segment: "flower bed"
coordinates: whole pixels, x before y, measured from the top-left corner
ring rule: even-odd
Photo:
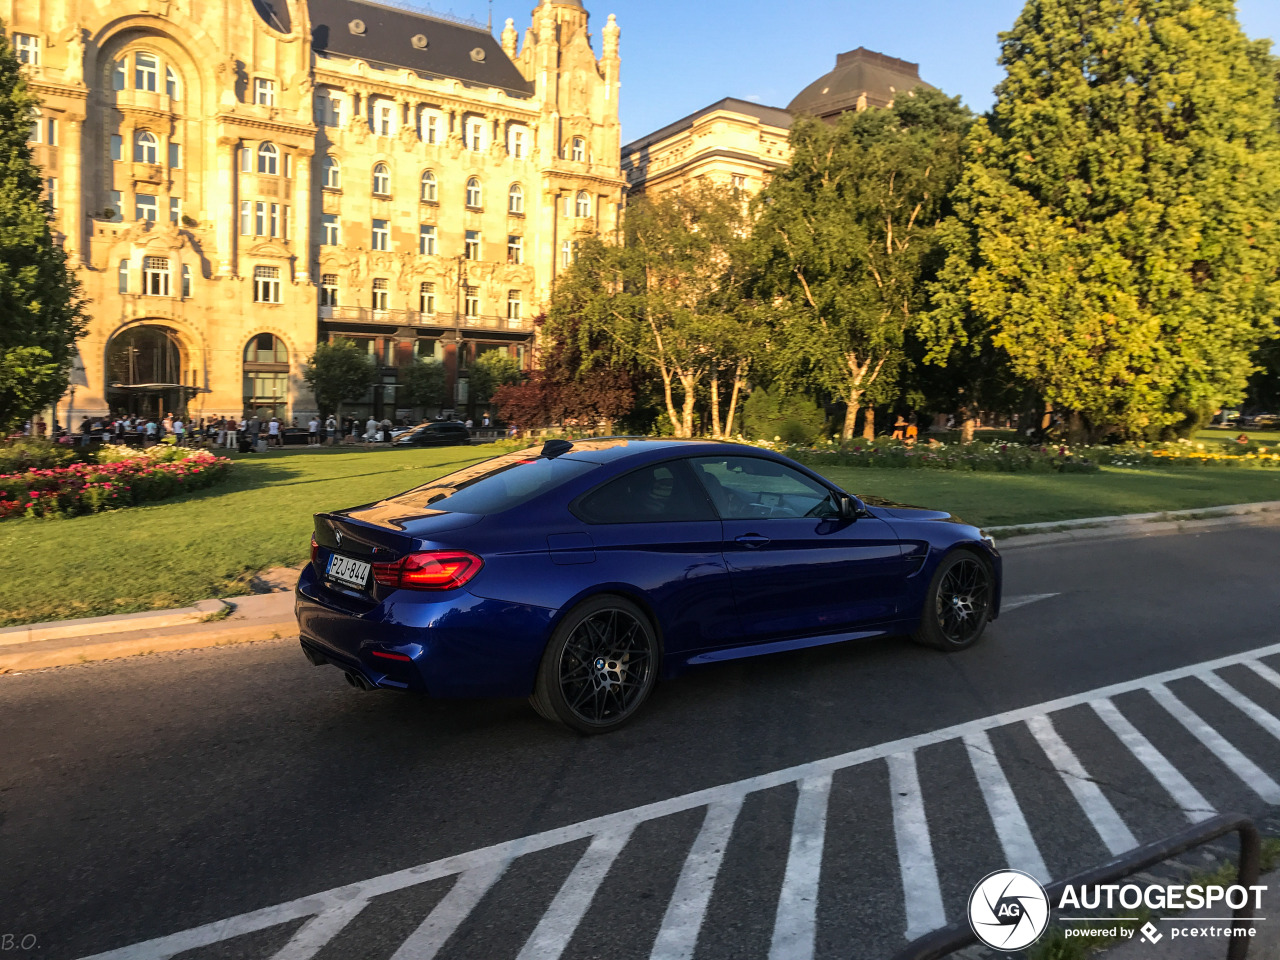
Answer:
[[[1096,472],[1099,467],[1093,448],[1072,449],[1065,445],[1025,445],[997,441],[962,444],[948,444],[926,440],[910,445],[886,437],[874,440],[822,441],[809,447],[756,440],[755,445],[775,450],[812,467],[842,466],[992,472]]]
[[[68,517],[166,499],[179,494],[209,486],[225,478],[231,462],[204,451],[180,450],[176,455],[167,448],[159,453],[130,451],[130,457],[97,464],[79,463],[52,469],[34,469],[0,476],[0,520],[16,517]]]

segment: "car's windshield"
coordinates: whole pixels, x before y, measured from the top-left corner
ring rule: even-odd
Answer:
[[[596,469],[597,465],[576,460],[539,458],[536,449],[517,452],[475,464],[393,498],[392,502],[456,513],[483,514],[499,513],[524,503],[538,495],[591,470]]]

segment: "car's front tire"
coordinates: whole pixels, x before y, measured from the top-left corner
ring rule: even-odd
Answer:
[[[970,550],[960,549],[945,557],[933,575],[923,605],[920,624],[912,635],[913,640],[921,644],[946,651],[956,651],[969,648],[979,640],[990,617],[994,595],[994,574],[990,564]]]
[[[620,596],[609,595],[588,599],[570,611],[557,626],[542,658],[530,703],[540,715],[584,734],[607,733],[627,722],[648,698],[657,679],[660,650],[655,630],[647,615],[638,605]]]

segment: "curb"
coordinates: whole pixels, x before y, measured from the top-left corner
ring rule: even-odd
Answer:
[[[1280,523],[1280,500],[1255,503],[1155,513],[1138,514],[987,528],[987,532],[1002,537],[998,545],[1002,548],[1035,546],[1074,541],[1085,541],[1192,532],[1212,528]]]
[[[88,635],[112,634],[198,623],[233,609],[233,605],[217,598],[200,602],[190,607],[136,614],[127,614],[40,623],[0,629],[0,647],[49,640],[84,637]]]

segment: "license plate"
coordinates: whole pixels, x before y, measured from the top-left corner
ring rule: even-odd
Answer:
[[[327,573],[329,577],[347,584],[362,588],[366,586],[370,571],[370,563],[349,558],[335,554],[331,556]]]

